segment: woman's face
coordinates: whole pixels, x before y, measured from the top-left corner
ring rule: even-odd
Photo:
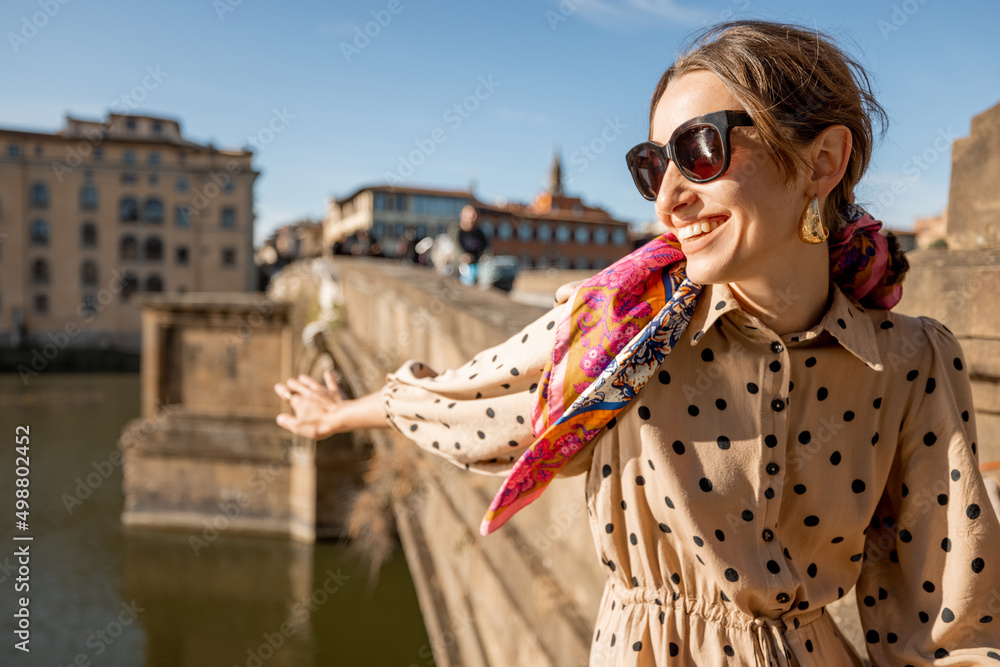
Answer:
[[[714,181],[700,184],[687,181],[671,161],[664,176],[655,204],[658,219],[678,237],[687,259],[687,274],[692,281],[702,284],[719,284],[765,278],[773,271],[775,262],[794,262],[804,257],[803,244],[798,237],[797,228],[807,202],[805,176],[800,174],[790,186],[751,127],[736,127],[729,131],[731,159],[727,172]],[[655,109],[652,121],[651,139],[661,144],[667,142],[676,127],[694,117],[721,110],[745,110],[714,73],[706,71],[694,71],[678,77],[668,85]],[[712,229],[706,233],[695,230],[704,229],[704,222]]]

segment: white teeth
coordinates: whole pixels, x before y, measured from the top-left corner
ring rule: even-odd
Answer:
[[[677,231],[677,235],[680,240],[687,240],[699,235],[709,233],[721,224],[717,218],[710,222],[708,221],[696,222],[682,227]]]

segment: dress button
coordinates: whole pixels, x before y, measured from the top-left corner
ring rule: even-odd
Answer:
[[[766,470],[768,474],[774,476],[780,471],[780,467],[775,462],[771,462],[766,465]]]
[[[774,399],[771,403],[771,407],[775,412],[779,412],[783,410],[785,406],[784,400],[780,399]]]
[[[787,594],[782,592],[777,595],[777,602],[778,602],[782,604],[788,603],[790,599],[788,595]]]
[[[777,341],[772,341],[771,348],[774,353],[781,353],[784,349],[782,344]]]
[[[764,529],[762,533],[762,537],[764,541],[769,542],[773,540],[774,536],[773,532],[769,529]]]

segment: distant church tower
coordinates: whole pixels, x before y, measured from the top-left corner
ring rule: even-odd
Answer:
[[[561,157],[558,150],[554,153],[553,164],[550,172],[549,185],[549,193],[554,197],[560,197],[564,196],[562,180]]]

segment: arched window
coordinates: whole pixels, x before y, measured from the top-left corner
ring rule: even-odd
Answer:
[[[164,288],[162,278],[156,274],[149,275],[146,280],[146,292],[162,292]]]
[[[518,227],[517,233],[519,241],[531,241],[533,236],[533,229],[530,224],[526,222],[522,222]]]
[[[190,226],[190,208],[186,205],[182,204],[175,207],[175,224],[180,227],[186,227]]]
[[[546,223],[542,223],[538,228],[537,233],[537,237],[539,241],[545,242],[549,242],[552,237],[552,230],[550,225]]]
[[[91,260],[85,260],[81,265],[81,282],[83,286],[95,286],[98,281],[98,271],[96,263]]]
[[[31,266],[31,275],[32,283],[42,285],[47,285],[50,281],[50,271],[48,261],[42,257],[34,260]]]
[[[47,208],[49,204],[49,191],[47,185],[42,182],[34,182],[29,188],[29,206],[33,208]]]
[[[627,234],[625,228],[618,228],[613,231],[612,238],[614,245],[625,245],[627,241]]]
[[[138,278],[133,274],[129,273],[125,273],[122,278],[122,285],[121,300],[127,300],[138,288]]]
[[[135,238],[131,236],[124,236],[120,242],[120,260],[133,261],[137,259],[137,242]]]
[[[79,201],[80,209],[86,211],[92,211],[98,209],[98,199],[96,187],[92,185],[85,185],[80,188],[79,197]]]
[[[603,245],[608,242],[608,233],[606,228],[602,227],[597,227],[594,231],[593,235],[593,239],[596,244]]]
[[[49,246],[49,228],[48,223],[44,220],[39,219],[32,222],[29,228],[30,243],[33,245],[42,246]]]
[[[121,199],[119,206],[120,221],[124,223],[135,222],[139,220],[139,209],[137,200],[135,198],[126,196]]]
[[[570,240],[571,234],[570,228],[567,225],[563,224],[557,227],[556,232],[556,240],[560,243],[566,243]]]
[[[163,204],[158,198],[151,198],[146,200],[144,205],[143,216],[144,220],[148,223],[157,224],[161,224],[163,221]]]
[[[81,245],[84,247],[96,247],[97,243],[97,230],[96,225],[92,222],[86,222],[81,225]]]
[[[493,238],[495,233],[495,229],[491,221],[484,221],[479,225],[484,234],[487,239]]]
[[[574,238],[576,242],[580,244],[584,244],[588,242],[590,237],[589,231],[586,226],[581,225],[581,226],[576,227],[574,234]]]
[[[145,241],[144,253],[145,259],[149,260],[158,261],[162,260],[163,248],[161,240],[156,236],[150,237]]]
[[[503,221],[499,226],[497,235],[499,239],[504,240],[510,240],[513,235],[513,225],[508,221]]]

